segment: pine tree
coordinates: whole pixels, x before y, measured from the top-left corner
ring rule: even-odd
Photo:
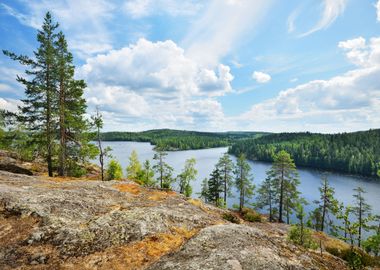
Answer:
[[[91,154],[93,145],[89,143],[89,131],[90,127],[88,122],[84,117],[87,108],[85,99],[83,97],[84,90],[87,84],[82,80],[75,80],[74,77],[75,68],[72,55],[68,50],[67,42],[62,32],[57,34],[57,40],[54,45],[56,49],[56,68],[58,88],[58,103],[59,127],[59,133],[58,135],[60,143],[59,155],[58,174],[62,176],[68,174],[72,176],[78,166],[83,161],[87,161],[88,156],[93,158]]]
[[[223,191],[223,179],[221,174],[218,168],[216,167],[212,172],[208,181],[208,188],[207,197],[209,202],[213,203],[218,207],[222,206],[221,204],[221,200],[220,195]]]
[[[239,193],[239,209],[240,213],[243,209],[244,205],[247,201],[247,199],[252,198],[254,187],[254,186],[251,182],[252,177],[250,175],[250,171],[251,169],[246,159],[244,154],[241,154],[237,160],[234,173],[235,173],[235,185]]]
[[[223,187],[224,198],[224,202],[226,206],[227,202],[227,196],[231,194],[231,187],[233,184],[233,163],[228,153],[225,153],[219,160],[216,166],[217,166],[222,175],[223,179],[223,183],[224,189]]]
[[[350,243],[351,249],[352,251],[354,247],[354,243],[355,239],[359,233],[359,223],[357,222],[353,222],[352,220],[352,216],[354,213],[353,207],[349,206],[344,207],[342,203],[339,208],[339,212],[338,213],[337,218],[341,220],[343,224],[341,225],[334,225],[334,226],[337,231],[342,231],[344,236],[340,235],[338,237],[343,240]]]
[[[179,182],[179,190],[181,194],[187,193],[186,196],[189,197],[191,196],[190,187],[191,187],[190,182],[196,180],[197,173],[198,173],[196,169],[195,168],[196,160],[193,158],[191,158],[186,160],[185,165],[182,171],[177,177],[177,178]]]
[[[274,161],[271,168],[267,173],[268,177],[273,181],[275,189],[276,199],[278,202],[278,207],[279,211],[278,218],[278,222],[283,222],[284,205],[287,216],[287,221],[289,221],[289,216],[292,209],[294,209],[299,199],[297,187],[299,185],[298,174],[294,162],[290,156],[287,152],[282,150],[274,156]]]
[[[163,151],[158,148],[156,148],[156,152],[153,158],[153,159],[157,161],[157,162],[153,167],[153,168],[158,174],[159,175],[158,179],[161,188],[171,188],[171,183],[173,182],[172,171],[173,173],[173,168],[164,161],[167,154],[167,153]]]
[[[260,186],[257,192],[258,195],[256,199],[256,203],[255,204],[257,208],[262,209],[267,208],[269,212],[269,222],[273,222],[275,218],[276,209],[274,206],[274,199],[275,197],[273,184],[270,178],[268,177],[267,177]]]
[[[141,170],[141,165],[138,159],[137,151],[133,150],[129,158],[129,164],[126,169],[127,174],[127,178],[134,180],[138,180]]]
[[[154,179],[154,172],[149,160],[146,160],[143,164],[143,169],[140,171],[139,176],[138,178],[141,183],[145,186],[151,187],[155,185],[156,183]]]
[[[36,140],[41,147],[45,149],[45,154],[48,170],[48,176],[53,177],[53,152],[56,126],[57,114],[56,102],[58,93],[56,85],[57,77],[56,70],[56,50],[54,42],[58,36],[55,32],[59,24],[53,22],[51,14],[47,12],[42,26],[42,30],[38,30],[37,39],[39,47],[34,53],[35,60],[23,55],[17,55],[8,51],[3,51],[4,54],[30,68],[26,70],[26,74],[31,80],[26,79],[18,76],[17,81],[23,84],[26,88],[25,93],[26,98],[23,100],[23,105],[20,107],[22,115],[20,119],[26,124],[28,129],[36,136]]]
[[[354,188],[355,194],[353,195],[355,199],[355,205],[353,208],[353,212],[357,219],[358,229],[358,235],[357,239],[358,247],[361,247],[362,235],[362,230],[368,231],[369,228],[368,223],[372,219],[371,212],[371,207],[366,201],[364,197],[365,192],[366,193],[364,189],[360,187]]]
[[[119,162],[113,159],[108,163],[107,174],[107,179],[110,180],[118,180],[122,179],[123,175],[123,171],[121,166]]]
[[[330,186],[327,178],[323,177],[321,185],[321,187],[319,187],[320,196],[320,200],[315,201],[316,204],[318,204],[318,208],[320,213],[320,219],[318,222],[320,226],[316,229],[323,232],[328,225],[332,223],[331,222],[330,214],[336,215],[338,211],[339,204],[337,200],[334,198],[335,190]]]
[[[203,199],[205,203],[208,203],[209,201],[209,188],[208,184],[209,180],[206,178],[205,177],[202,181],[201,186],[201,192],[197,193],[198,194],[200,199]]]

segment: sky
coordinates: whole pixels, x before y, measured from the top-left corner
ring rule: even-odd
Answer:
[[[36,34],[41,25],[45,12],[50,11],[66,36],[76,67],[76,78],[85,80],[87,84],[85,95],[88,105],[87,114],[92,115],[98,106],[104,117],[104,131],[138,131],[160,128],[169,128],[205,131],[229,131],[233,130],[283,132],[305,131],[327,133],[346,132],[380,128],[380,0],[131,0],[54,0],[0,0],[0,48],[31,56],[37,47]],[[0,54],[0,108],[15,111],[24,95],[24,89],[14,80],[18,74],[22,76],[25,68]]]

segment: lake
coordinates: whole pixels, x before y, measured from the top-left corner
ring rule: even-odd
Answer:
[[[304,208],[308,211],[315,208],[313,201],[319,199],[319,188],[322,174],[326,174],[331,186],[335,188],[336,196],[338,200],[346,205],[353,203],[353,189],[361,185],[367,192],[365,195],[366,200],[372,207],[374,214],[380,215],[380,181],[373,180],[358,176],[351,176],[305,168],[299,168],[300,183],[299,189],[303,197],[310,203]],[[174,175],[179,174],[184,166],[185,160],[193,157],[197,160],[196,168],[198,172],[197,180],[192,183],[193,189],[193,197],[198,197],[196,193],[200,192],[202,179],[209,176],[221,155],[227,151],[227,148],[214,148],[210,149],[181,151],[167,152],[166,162],[174,168]],[[128,164],[128,158],[133,150],[137,151],[141,163],[147,159],[154,163],[153,158],[154,153],[153,147],[150,143],[132,142],[103,142],[103,146],[109,146],[113,149],[111,153],[121,164],[125,174],[125,169]],[[266,178],[266,171],[270,168],[271,164],[257,161],[249,161],[254,179],[253,181],[256,187]],[[228,206],[231,207],[234,203],[238,203],[237,191],[233,189],[234,197],[228,199]],[[230,156],[235,161],[235,156]]]

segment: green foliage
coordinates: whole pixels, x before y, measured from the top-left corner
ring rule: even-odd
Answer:
[[[107,170],[107,179],[110,180],[118,180],[122,179],[123,175],[122,168],[119,162],[113,159],[108,163]]]
[[[368,231],[370,229],[369,224],[369,223],[373,218],[371,214],[371,207],[366,201],[363,195],[367,192],[363,189],[364,188],[358,187],[354,189],[354,193],[355,192],[353,196],[355,200],[355,204],[352,210],[354,215],[357,219],[357,232],[358,230],[357,237],[357,242],[359,247],[361,246],[362,236],[362,230]]]
[[[347,133],[329,135],[325,134],[301,133],[286,133],[272,134],[252,139],[247,139],[236,141],[230,149],[230,153],[237,156],[244,152],[249,159],[272,162],[274,159],[274,154],[283,149],[292,155],[297,166],[304,166],[327,170],[343,172],[344,173],[357,174],[374,177],[380,169],[380,129],[361,132]]]
[[[143,169],[139,172],[138,181],[141,184],[145,186],[151,187],[155,186],[156,182],[154,179],[154,172],[149,160],[146,160],[143,165]]]
[[[278,221],[283,223],[283,216],[286,215],[286,220],[289,225],[290,221],[290,217],[293,212],[296,208],[297,204],[301,201],[300,194],[298,190],[299,181],[299,177],[294,162],[289,153],[283,150],[274,155],[274,160],[271,169],[267,173],[268,182],[271,184],[273,196],[272,201],[278,204]]]
[[[102,139],[109,141],[136,141],[149,142],[161,150],[169,151],[176,150],[181,150],[200,149],[218,147],[228,146],[235,141],[244,138],[255,138],[266,134],[268,133],[256,132],[231,132],[219,133],[187,131],[164,129],[157,130],[152,130],[140,132],[108,132],[102,134]]]
[[[251,169],[246,159],[244,154],[241,154],[237,160],[237,163],[236,163],[234,172],[235,176],[235,186],[237,189],[239,193],[239,211],[243,210],[244,206],[248,199],[252,198],[253,194],[253,191],[255,187],[251,182],[253,178],[250,174]]]
[[[222,214],[222,218],[232,223],[239,224],[240,224],[240,219],[235,215],[229,212],[228,213],[224,213]]]
[[[223,191],[223,187],[222,182],[223,180],[221,175],[219,169],[215,167],[215,168],[212,172],[209,179],[208,180],[208,188],[207,197],[208,195],[207,201],[213,203],[218,207],[222,206],[221,201],[220,195]]]
[[[367,238],[363,243],[363,247],[366,251],[366,252],[376,255],[374,256],[379,256],[380,254],[380,234],[376,234]]]
[[[252,209],[244,207],[241,212],[243,219],[250,222],[262,222],[262,216],[258,213]]]
[[[165,162],[165,158],[167,154],[167,153],[159,149],[155,149],[156,152],[153,158],[157,162],[153,167],[153,168],[156,172],[158,175],[157,181],[158,180],[160,184],[160,188],[171,189],[171,185],[174,181],[176,179],[173,179],[172,175],[173,169],[170,165]]]
[[[205,178],[202,180],[201,187],[201,192],[196,194],[199,195],[199,198],[204,200],[204,202],[208,203],[209,201],[209,191],[208,180],[209,179]]]
[[[225,206],[227,203],[227,196],[231,196],[231,188],[233,185],[233,171],[234,167],[233,162],[230,157],[228,153],[225,153],[219,160],[216,166],[219,170],[221,174],[222,180],[224,198],[223,198]]]
[[[138,159],[137,151],[133,150],[129,158],[129,164],[126,169],[127,174],[127,178],[134,180],[138,180],[141,173],[141,165]]]
[[[187,196],[185,197],[190,197],[192,193],[192,188],[190,182],[196,180],[197,173],[198,173],[196,169],[195,168],[196,161],[194,158],[190,158],[185,161],[185,163],[184,167],[182,171],[177,177],[179,184],[180,193],[184,194]]]
[[[257,191],[257,196],[256,200],[255,207],[259,209],[265,209],[268,211],[269,215],[269,221],[271,222],[275,220],[277,212],[277,208],[274,206],[275,202],[275,195],[276,197],[275,191],[274,182],[271,178],[267,177],[259,187]]]

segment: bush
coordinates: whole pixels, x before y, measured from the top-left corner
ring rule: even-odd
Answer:
[[[326,247],[326,251],[333,255],[338,257],[346,261],[351,269],[364,269],[364,267],[369,266],[379,266],[378,258],[372,256],[360,249],[356,248],[350,249],[352,248],[340,249],[332,247]]]
[[[243,219],[250,222],[262,222],[262,216],[260,214],[253,210],[249,208],[243,208],[242,215]]]
[[[240,219],[235,215],[231,213],[224,213],[222,216],[222,218],[228,221],[236,224],[240,224]]]
[[[122,170],[122,168],[119,162],[113,159],[108,163],[107,174],[107,179],[110,180],[118,180],[122,179],[123,175]]]
[[[305,247],[305,248],[316,249],[318,248],[318,244],[316,243],[312,237],[312,230],[304,226],[302,230],[300,225],[292,225],[288,233],[288,239],[295,244],[298,245]]]

